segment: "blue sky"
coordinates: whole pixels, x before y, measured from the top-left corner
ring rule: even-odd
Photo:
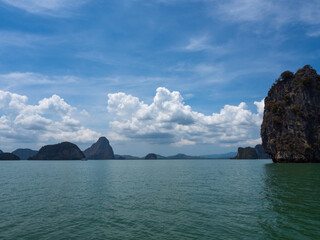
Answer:
[[[238,146],[254,145],[260,141],[259,135],[264,99],[271,85],[281,72],[287,70],[295,71],[308,63],[319,71],[320,1],[230,0],[223,1],[209,0],[119,0],[115,1],[89,0],[0,0],[0,149],[9,151],[19,147],[29,147],[37,150],[41,145],[67,141],[76,142],[83,150],[102,135],[108,137],[116,153],[142,155],[152,152],[168,155],[182,152],[195,155],[235,151]]]

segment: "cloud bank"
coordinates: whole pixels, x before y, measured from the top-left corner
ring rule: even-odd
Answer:
[[[87,143],[95,140],[101,135],[81,125],[80,121],[76,119],[76,116],[83,113],[76,111],[78,110],[67,103],[61,97],[54,95],[49,98],[45,98],[41,100],[35,105],[28,104],[28,98],[25,96],[5,91],[0,90],[0,141],[3,143],[9,142],[20,143],[36,143],[41,144],[50,142],[69,141],[80,143]]]
[[[163,87],[159,87],[156,91],[153,101],[150,105],[146,104],[138,98],[121,92],[108,94],[108,104],[107,108],[110,113],[115,113],[115,119],[109,123],[111,130],[111,135],[114,139],[121,140],[139,140],[146,141],[157,144],[171,144],[174,146],[179,146],[199,144],[219,144],[225,146],[237,146],[240,144],[254,144],[260,142],[260,138],[256,138],[262,121],[264,106],[264,101],[254,102],[257,108],[256,114],[247,109],[247,105],[243,102],[237,106],[227,105],[217,113],[208,116],[192,110],[190,106],[185,104],[180,93],[176,91],[171,92],[167,89]]]

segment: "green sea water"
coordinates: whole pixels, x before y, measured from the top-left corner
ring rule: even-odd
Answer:
[[[278,239],[320,239],[320,164],[274,164],[268,160],[145,160],[120,161],[34,161],[0,162],[0,239],[142,239]]]

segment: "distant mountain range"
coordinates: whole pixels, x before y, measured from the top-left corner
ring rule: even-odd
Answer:
[[[33,150],[29,149],[23,149],[19,148],[11,153],[18,157],[22,160],[28,160],[26,159],[35,160],[60,160],[69,159],[78,160],[82,159],[93,160],[114,159],[119,160],[129,160],[144,159],[148,160],[157,159],[228,159],[235,158],[240,159],[247,158],[268,158],[264,154],[262,147],[258,145],[254,148],[249,147],[245,149],[241,148],[240,147],[238,152],[231,152],[220,154],[212,154],[196,156],[192,156],[181,153],[174,155],[168,156],[164,156],[154,153],[149,153],[144,157],[140,157],[129,155],[124,155],[114,154],[113,150],[109,143],[108,139],[104,137],[100,137],[98,141],[84,151],[83,152],[74,144],[67,142],[57,144],[53,145],[48,145],[43,147],[38,151]],[[251,152],[256,153],[252,155],[252,156],[246,153]],[[2,155],[3,158],[9,157],[9,155]],[[0,149],[0,155],[2,152]]]
[[[202,155],[200,157],[212,159],[228,159],[232,158],[237,155],[237,152],[227,152],[229,153],[218,154]]]
[[[29,149],[25,149],[19,148],[12,152],[14,154],[20,158],[22,160],[26,160],[33,156],[37,154],[38,151],[33,150]]]
[[[152,153],[147,154],[145,157],[140,157],[128,155],[115,155],[115,159],[131,160],[138,159],[183,159],[230,159],[236,156],[237,154],[237,152],[228,152],[230,153],[219,154],[203,155],[197,156],[193,156],[180,153],[175,155],[168,156],[166,157],[158,154]]]

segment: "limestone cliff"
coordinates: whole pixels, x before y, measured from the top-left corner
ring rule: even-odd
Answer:
[[[261,135],[263,147],[266,153],[269,153],[274,162],[320,162],[320,77],[313,68],[308,65],[298,70],[295,74],[288,71],[282,73],[280,77],[268,92],[268,95],[265,99],[265,105],[263,121],[261,128]]]
[[[84,153],[87,159],[97,160],[110,159],[114,159],[114,153],[112,148],[109,143],[108,139],[105,137],[100,137],[96,143],[95,143],[90,147],[84,151]]]
[[[248,147],[244,148],[240,147],[238,148],[238,152],[234,159],[269,159],[270,157],[269,155],[264,152],[261,144],[259,144],[254,147],[256,148]]]

